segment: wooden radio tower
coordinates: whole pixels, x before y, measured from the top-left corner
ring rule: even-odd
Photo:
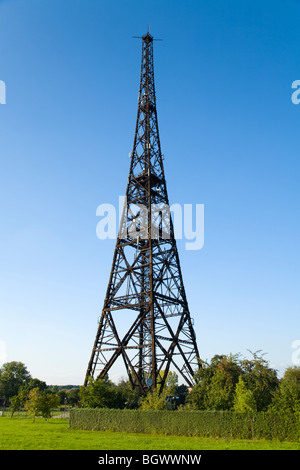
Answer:
[[[146,393],[158,386],[163,391],[169,369],[173,370],[190,386],[194,385],[193,377],[199,366],[199,354],[183,282],[172,221],[168,210],[169,205],[158,129],[153,62],[153,36],[148,32],[142,38],[142,57],[137,120],[124,208],[114,253],[112,267],[103,308],[85,379],[85,386],[90,376],[100,380],[108,373],[118,358],[122,358],[131,384],[139,389],[141,393]],[[122,334],[117,325],[120,320],[128,326]]]

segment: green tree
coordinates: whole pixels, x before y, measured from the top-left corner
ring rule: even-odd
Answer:
[[[141,398],[140,403],[140,409],[150,409],[159,410],[168,409],[172,409],[173,407],[170,397],[173,397],[176,393],[177,388],[178,384],[178,376],[175,372],[169,371],[167,376],[166,381],[164,388],[162,392],[160,392],[160,385],[158,384],[154,390],[150,392],[148,392],[145,396]],[[163,377],[165,371],[161,371],[160,377]]]
[[[12,361],[4,364],[0,370],[0,396],[9,399],[14,396],[17,395],[20,387],[28,384],[31,378],[30,374],[24,364],[21,362]]]
[[[42,391],[46,390],[47,386],[46,382],[40,380],[36,378],[31,378],[28,385],[29,390],[35,388],[37,388]]]
[[[110,381],[106,375],[105,378],[101,379],[95,380],[90,376],[87,386],[80,387],[79,395],[80,399],[80,403],[82,407],[101,408],[124,408],[125,404],[125,399],[123,395],[111,381]]]
[[[208,409],[224,410],[232,408],[234,399],[235,388],[241,373],[241,369],[238,360],[238,355],[231,355],[222,357],[217,364],[215,372],[211,380],[210,386],[207,397],[207,405]]]
[[[60,402],[60,399],[58,395],[50,392],[41,392],[40,399],[39,398],[38,408],[42,416],[47,419],[51,417],[51,413],[52,409],[58,407]]]
[[[166,383],[166,387],[168,395],[174,395],[177,393],[178,381],[178,376],[176,372],[170,371],[169,371],[167,375]]]
[[[195,376],[196,384],[188,395],[186,402],[188,407],[195,409],[213,409],[219,410],[233,409],[234,403],[236,386],[241,375],[247,390],[251,391],[257,407],[257,411],[262,411],[267,409],[272,399],[273,393],[278,386],[279,381],[275,370],[269,367],[268,363],[259,352],[252,353],[253,359],[240,359],[239,354],[233,355],[217,355],[212,358],[210,363],[201,362],[201,367]]]
[[[300,367],[294,366],[286,369],[283,377],[280,381],[279,387],[274,391],[271,403],[269,409],[273,411],[282,412],[300,412]]]
[[[20,409],[23,403],[22,402],[21,398],[19,394],[18,394],[13,397],[10,398],[11,413],[11,417],[13,417],[14,413]]]
[[[28,413],[33,419],[35,422],[35,417],[40,414],[47,419],[51,416],[51,410],[59,405],[59,396],[50,392],[42,391],[37,387],[30,390],[28,396],[27,400],[24,406]]]
[[[13,417],[14,413],[20,409],[25,403],[27,399],[28,393],[28,387],[26,384],[25,386],[21,386],[19,389],[18,394],[10,398],[11,413],[11,417]]]
[[[252,391],[257,407],[257,411],[266,411],[271,402],[273,394],[279,384],[279,380],[275,369],[270,368],[268,363],[264,358],[260,351],[252,352],[253,358],[251,359],[245,359],[240,363],[243,371],[243,379],[247,389]]]
[[[196,409],[210,409],[223,410],[232,408],[234,400],[235,387],[242,372],[238,359],[239,355],[233,355],[215,355],[212,359],[210,364],[203,362],[201,363],[201,367],[195,376],[196,384],[186,399],[188,407]]]
[[[39,409],[39,401],[42,393],[37,387],[30,390],[27,401],[25,403],[24,408],[26,409],[29,416],[32,417],[33,421],[34,421],[36,416],[37,416]]]
[[[67,403],[72,406],[74,406],[78,404],[79,398],[79,388],[71,388],[73,389],[66,390],[67,398]]]
[[[244,413],[245,412],[252,412],[256,411],[256,404],[253,393],[252,391],[247,389],[244,381],[242,377],[241,375],[237,384],[236,384],[233,409],[238,412]]]
[[[121,395],[123,397],[124,407],[128,409],[135,409],[139,407],[140,394],[137,388],[133,388],[129,380],[125,381],[126,380],[121,380],[116,387],[118,391]]]
[[[58,395],[60,400],[59,404],[61,405],[65,405],[67,402],[67,394],[66,390],[62,389],[63,390],[59,390]]]
[[[161,394],[160,392],[160,388],[158,385],[154,390],[147,393],[140,401],[140,408],[144,410],[152,409],[153,410],[161,410],[168,409],[167,392],[166,388]]]
[[[196,383],[193,387],[188,394],[186,398],[186,407],[193,409],[205,410],[207,405],[206,403],[206,399],[210,386],[211,379],[214,372],[212,368],[209,364],[204,361],[201,361],[201,367],[196,373],[194,377]]]

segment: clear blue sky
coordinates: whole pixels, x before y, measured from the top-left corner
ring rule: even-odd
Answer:
[[[102,203],[117,204],[119,196],[125,193],[135,127],[140,68],[141,42],[131,36],[145,34],[150,23],[152,35],[164,40],[154,45],[155,73],[159,126],[170,202],[205,204],[205,244],[201,251],[185,251],[183,242],[178,243],[185,285],[201,357],[208,360],[215,354],[239,353],[249,358],[250,351],[262,350],[272,366],[281,372],[291,363],[292,342],[300,338],[299,317],[299,203],[300,107],[291,103],[292,81],[300,79],[300,1],[179,0],[142,2],[137,0],[0,0],[0,79],[6,82],[6,105],[0,105],[0,362],[23,361],[32,375],[51,384],[82,384],[97,328],[97,318],[101,312],[113,256],[114,240],[100,241],[96,236],[96,207]]]

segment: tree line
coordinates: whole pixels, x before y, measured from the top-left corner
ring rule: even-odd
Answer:
[[[79,396],[79,387],[67,386],[64,387],[48,385],[43,381],[36,378],[32,378],[26,367],[22,362],[12,361],[4,364],[0,369],[0,407],[10,406],[12,416],[17,411],[24,408],[30,416],[34,419],[37,414],[41,415],[46,418],[50,417],[52,408],[69,405],[74,406],[78,404]]]
[[[251,411],[300,412],[300,366],[288,367],[285,371],[283,377],[279,379],[276,370],[270,367],[263,354],[259,351],[252,354],[252,359],[242,359],[239,354],[233,355],[215,355],[210,362],[201,361],[201,366],[195,376],[195,384],[191,389],[184,385],[178,385],[178,375],[174,372],[169,372],[165,388],[161,394],[158,388],[145,396],[141,396],[138,391],[132,388],[129,382],[123,380],[116,384],[109,380],[107,376],[101,380],[90,379],[87,386],[66,388],[62,389],[57,386],[48,386],[45,382],[32,378],[25,365],[20,362],[12,362],[4,364],[0,370],[0,399],[10,402],[12,412],[24,406],[30,414],[30,406],[33,414],[39,410],[43,416],[48,417],[52,407],[65,405],[95,408],[110,408],[173,409],[182,408],[194,410],[232,410],[242,412]]]

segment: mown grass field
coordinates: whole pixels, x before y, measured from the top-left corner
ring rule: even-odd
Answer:
[[[69,429],[68,420],[52,418],[47,421],[41,418],[37,418],[34,423],[31,419],[19,417],[0,417],[0,450],[300,450],[300,443],[256,440],[240,440],[234,439],[230,440],[209,438],[174,436],[112,432],[85,431]]]

